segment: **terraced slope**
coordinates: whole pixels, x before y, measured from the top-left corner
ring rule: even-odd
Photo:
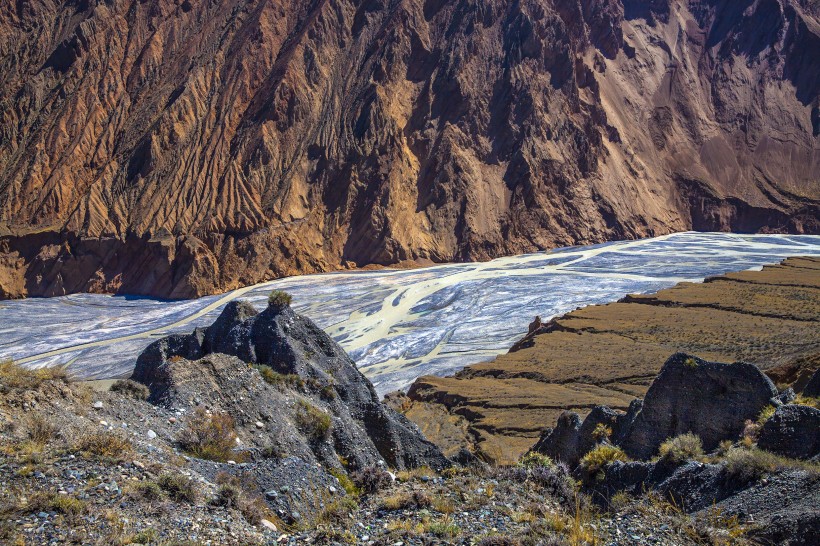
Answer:
[[[793,361],[811,369],[820,366],[820,258],[791,258],[776,266],[766,266],[761,272],[745,271],[707,279],[703,284],[683,283],[653,295],[628,297],[615,304],[586,307],[550,321],[520,341],[513,350],[491,362],[474,365],[451,377],[424,376],[413,384],[403,405],[407,415],[421,426],[426,435],[452,451],[464,443],[487,458],[510,462],[531,446],[544,428],[551,427],[563,409],[572,409],[584,414],[598,403],[625,410],[631,398],[642,396],[666,359],[677,350],[693,353],[710,360],[728,362],[742,360],[756,364],[765,370],[786,370]]]

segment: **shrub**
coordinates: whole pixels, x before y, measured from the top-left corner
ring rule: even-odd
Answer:
[[[284,291],[280,290],[273,290],[268,297],[268,306],[276,308],[281,308],[290,306],[292,301],[292,296],[288,293]]]
[[[606,466],[615,461],[624,461],[628,460],[626,454],[618,447],[607,444],[600,444],[584,455],[580,462],[580,467],[588,477],[595,476],[601,478],[604,476],[599,474]]]
[[[269,384],[276,386],[287,386],[296,389],[303,389],[305,385],[304,380],[299,376],[295,374],[282,374],[273,370],[270,366],[264,365],[256,365],[255,367],[260,373],[263,379]]]
[[[75,444],[75,450],[88,457],[95,457],[114,460],[121,461],[132,451],[133,447],[130,441],[120,434],[106,431],[96,431],[81,435]]]
[[[335,500],[327,505],[323,512],[319,516],[319,521],[323,523],[332,523],[339,524],[344,522],[349,518],[351,513],[358,509],[358,504],[351,496],[347,496]]]
[[[148,387],[143,384],[130,379],[122,379],[117,381],[111,386],[109,390],[137,400],[147,400],[150,395],[150,391]]]
[[[765,424],[774,414],[776,412],[776,408],[772,405],[767,405],[760,413],[757,419],[757,424],[761,426]]]
[[[297,404],[295,417],[296,423],[300,430],[310,437],[316,439],[327,439],[331,426],[331,417],[322,410],[301,399]]]
[[[570,476],[568,467],[562,463],[549,467],[543,466],[534,468],[530,470],[530,479],[549,494],[561,502],[564,506],[569,506],[574,498],[575,494],[575,483]]]
[[[599,442],[607,440],[611,437],[613,432],[611,427],[608,426],[604,423],[598,423],[595,428],[592,434],[593,438]]]
[[[704,454],[701,438],[691,432],[668,439],[661,444],[659,448],[659,455],[662,460],[675,464],[681,464],[689,460],[702,458]]]
[[[353,473],[352,480],[360,491],[366,494],[372,494],[386,487],[392,483],[393,479],[389,473],[381,468],[374,466],[370,466]]]
[[[180,473],[163,473],[158,479],[158,484],[161,489],[166,492],[171,499],[177,502],[181,502],[186,501],[191,503],[195,503],[198,496],[196,488],[192,479]]]
[[[537,452],[531,451],[523,455],[517,465],[524,468],[543,467],[550,467],[555,465],[554,461],[548,456]]]
[[[357,486],[345,472],[331,467],[328,472],[337,479],[341,487],[345,490],[346,494],[353,496],[358,496],[362,493]]]
[[[41,446],[47,444],[57,433],[57,428],[52,424],[40,413],[29,414],[25,419],[27,434],[30,441],[37,445]]]
[[[158,483],[151,481],[141,481],[129,484],[130,496],[143,499],[150,502],[160,500],[163,496],[163,491]]]
[[[227,508],[234,508],[238,507],[241,493],[238,487],[231,483],[224,483],[219,486],[216,497],[211,500],[210,504]]]
[[[198,407],[177,439],[183,450],[196,457],[215,461],[224,462],[232,458],[234,454],[233,449],[236,445],[237,436],[233,417],[223,413],[210,415],[203,408]]]
[[[250,475],[233,475],[221,471],[216,477],[216,481],[219,485],[216,497],[210,501],[211,505],[237,509],[250,524],[257,525],[268,516],[268,509],[263,499],[254,491],[255,483]]]

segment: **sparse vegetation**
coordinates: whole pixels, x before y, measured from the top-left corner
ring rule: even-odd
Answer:
[[[255,367],[260,373],[263,379],[269,384],[276,386],[286,386],[291,388],[300,390],[305,387],[305,383],[302,378],[295,374],[282,374],[273,370],[270,366],[264,365],[256,365]]]
[[[118,393],[137,400],[147,400],[150,395],[150,391],[147,386],[143,384],[130,379],[122,379],[117,381],[110,387],[110,391]]]
[[[659,457],[664,461],[675,464],[681,464],[689,460],[702,458],[704,455],[702,443],[701,439],[696,435],[692,433],[686,433],[673,438],[668,439],[661,444],[659,448]]]
[[[310,437],[317,440],[325,439],[328,437],[332,423],[330,415],[305,400],[299,400],[296,407],[295,420],[298,427],[301,431]]]
[[[177,502],[184,502],[195,503],[198,497],[198,494],[194,483],[192,479],[180,473],[167,472],[160,475],[157,481],[158,486],[173,500]]]
[[[292,302],[292,296],[288,293],[281,290],[275,289],[269,294],[268,299],[268,305],[275,308],[280,308],[290,306]]]
[[[742,446],[729,448],[722,458],[725,468],[727,479],[741,483],[747,483],[758,480],[767,474],[788,468],[794,468],[806,470],[814,474],[815,478],[820,477],[820,464],[786,458],[755,447]]]
[[[375,493],[391,484],[393,479],[388,472],[381,468],[374,466],[370,466],[353,473],[352,479],[358,489],[365,494],[371,494]]]
[[[57,433],[57,428],[45,417],[39,413],[32,413],[27,416],[25,420],[25,425],[28,438],[31,442],[39,446],[45,446]]]
[[[131,497],[142,499],[149,502],[157,501],[163,498],[163,491],[159,484],[154,481],[147,480],[145,481],[138,481],[134,483],[128,484],[128,492]]]
[[[767,405],[761,412],[758,417],[756,422],[759,426],[763,426],[774,414],[776,412],[776,408],[772,405]]]
[[[580,467],[589,478],[594,477],[599,480],[603,478],[602,470],[611,463],[617,461],[625,461],[629,459],[621,448],[607,444],[600,444],[583,456],[580,462]]]
[[[518,466],[525,468],[531,468],[540,466],[543,467],[552,467],[556,463],[548,456],[534,451],[530,451],[523,455],[518,462]]]
[[[236,445],[237,436],[233,418],[226,414],[210,414],[202,408],[198,408],[189,420],[186,427],[179,435],[178,441],[183,450],[198,458],[222,462],[238,458],[233,450]]]
[[[343,471],[331,468],[327,471],[338,480],[341,487],[348,495],[356,497],[362,493],[351,478]]]
[[[611,427],[608,426],[604,423],[598,423],[595,428],[592,434],[593,438],[599,442],[610,439],[613,432]]]
[[[68,375],[63,367],[47,367],[30,370],[21,366],[10,359],[0,360],[0,392],[7,392],[7,389],[35,389],[43,383],[47,381],[67,381]]]
[[[120,433],[107,431],[93,431],[80,435],[74,445],[74,450],[87,457],[93,457],[120,461],[125,459],[131,452],[133,447],[130,441]]]

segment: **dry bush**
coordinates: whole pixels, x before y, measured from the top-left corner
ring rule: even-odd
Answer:
[[[668,439],[661,444],[659,448],[659,455],[662,460],[675,464],[681,464],[689,460],[699,459],[703,457],[704,453],[701,439],[696,435],[692,433],[686,433],[673,438]]]
[[[198,497],[198,493],[194,482],[191,478],[179,473],[164,473],[159,477],[157,482],[160,488],[173,500],[177,502],[183,502],[195,503]]]
[[[301,431],[310,437],[318,440],[327,438],[329,434],[332,422],[330,415],[313,405],[301,399],[297,404],[295,416],[295,420],[298,427]]]
[[[389,473],[380,467],[372,466],[353,472],[352,479],[358,490],[365,494],[373,494],[393,483],[393,479]]]
[[[13,360],[7,359],[0,361],[0,391],[6,392],[10,389],[24,389],[28,390],[37,388],[43,383],[47,381],[67,381],[68,375],[64,368],[59,366],[42,368],[30,370],[16,364]]]
[[[148,387],[143,384],[130,379],[124,379],[116,381],[109,390],[137,400],[147,400],[150,395],[150,391]]]
[[[30,441],[38,445],[43,446],[47,444],[58,432],[57,427],[52,424],[49,420],[39,413],[33,413],[25,417],[25,426],[27,435]]]
[[[74,445],[74,450],[79,452],[88,457],[94,457],[122,461],[132,451],[133,447],[130,441],[120,434],[106,431],[94,431],[80,435]]]
[[[182,449],[188,453],[198,458],[221,462],[225,462],[233,458],[235,454],[233,450],[236,445],[237,436],[233,418],[227,414],[209,414],[202,408],[198,408],[188,421],[186,428],[181,431],[177,439]]]

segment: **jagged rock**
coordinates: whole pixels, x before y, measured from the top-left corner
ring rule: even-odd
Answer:
[[[792,402],[796,399],[796,394],[793,389],[794,388],[789,387],[771,399],[773,405],[778,406]]]
[[[771,417],[766,421],[761,430],[758,441],[758,446],[765,450],[792,458],[809,459],[820,454],[820,410],[807,406],[792,404],[788,404],[779,407]]]
[[[812,376],[809,381],[804,388],[802,392],[803,396],[814,397],[820,397],[820,369],[817,369]]]
[[[337,466],[339,454],[358,467],[376,464],[381,459],[398,469],[426,465],[439,469],[449,464],[438,448],[424,438],[417,428],[404,417],[382,404],[372,386],[342,349],[310,320],[293,312],[289,306],[279,307],[270,306],[260,313],[246,302],[229,303],[214,324],[186,336],[174,335],[154,342],[139,357],[132,378],[149,386],[151,402],[171,407],[201,404],[227,412],[249,428],[256,444],[263,438],[272,443],[284,443],[283,449],[306,457],[311,453],[323,463]],[[332,415],[333,423],[328,439],[316,442],[294,436],[294,400],[302,400]],[[281,377],[281,389],[268,384],[248,363],[267,365]],[[263,431],[256,426],[257,420],[269,424]]]
[[[576,412],[566,411],[560,415],[554,428],[546,429],[532,450],[549,456],[555,460],[564,462],[571,466],[576,465],[580,457],[579,452],[579,431],[582,424],[580,416]]]
[[[645,459],[655,454],[660,444],[666,439],[691,431],[700,437],[706,450],[714,449],[723,440],[737,438],[742,431],[746,420],[755,418],[778,392],[772,383],[755,365],[744,363],[727,364],[710,362],[682,353],[677,353],[668,359],[647,392],[641,409],[630,423],[626,424],[624,436],[620,444],[631,457]]]

